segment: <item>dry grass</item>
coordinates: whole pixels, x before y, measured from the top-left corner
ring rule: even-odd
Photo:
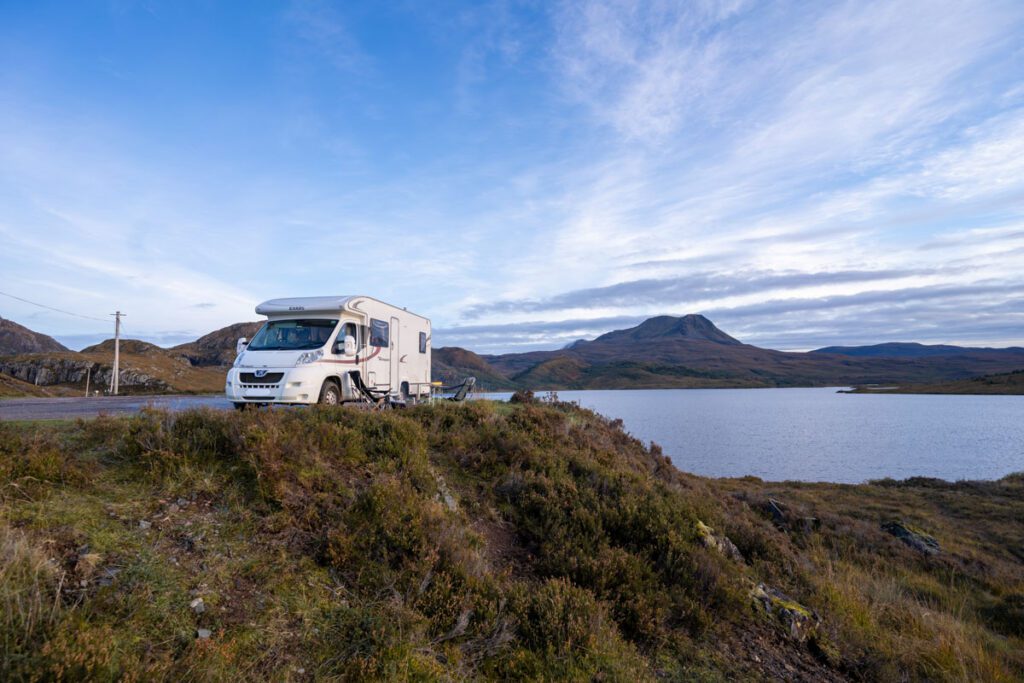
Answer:
[[[60,595],[64,575],[47,556],[43,549],[31,541],[25,533],[11,528],[8,524],[0,522],[0,679],[27,673],[24,663],[43,635],[58,621],[61,615]]]
[[[574,680],[1016,680],[1024,675],[1024,477],[988,483],[884,482],[862,486],[771,484],[752,479],[711,481],[677,472],[662,455],[625,435],[618,425],[567,404],[538,405],[524,396],[520,404],[437,405],[383,415],[335,408],[233,413],[194,411],[173,415],[156,411],[60,426],[0,425],[0,580],[5,678],[68,678],[157,680],[324,679],[430,680],[497,679]],[[762,582],[821,618],[807,640],[794,639],[785,624],[754,609],[748,594]],[[881,530],[881,522],[899,518],[936,536],[942,553],[927,557]],[[738,561],[708,545],[697,521],[729,537],[744,556]],[[204,598],[202,613],[189,607],[198,596]]]

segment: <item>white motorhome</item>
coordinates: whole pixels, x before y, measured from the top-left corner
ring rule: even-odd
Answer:
[[[370,395],[400,399],[429,396],[431,377],[431,323],[428,319],[370,297],[361,295],[290,298],[269,300],[256,307],[257,313],[269,318],[251,340],[239,339],[239,354],[227,377],[225,392],[238,409],[250,404],[287,403],[316,403],[333,404],[364,399]]]

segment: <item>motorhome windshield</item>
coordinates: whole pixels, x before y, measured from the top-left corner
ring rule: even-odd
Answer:
[[[338,319],[294,319],[290,320],[270,320],[253,338],[246,348],[250,351],[291,350],[313,350],[325,345],[338,322]]]

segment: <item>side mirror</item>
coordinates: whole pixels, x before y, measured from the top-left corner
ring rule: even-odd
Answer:
[[[243,337],[239,338],[236,344],[236,354],[240,354],[246,347],[248,343],[247,338]]]
[[[352,356],[356,354],[356,342],[354,337],[348,334],[344,339],[344,355],[348,356]]]

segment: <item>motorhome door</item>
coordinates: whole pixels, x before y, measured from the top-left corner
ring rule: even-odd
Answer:
[[[391,332],[390,341],[391,345],[390,352],[390,381],[392,389],[396,389],[401,380],[400,360],[400,348],[399,339],[400,323],[397,317],[391,317]]]
[[[390,358],[394,355],[391,351],[391,331],[387,321],[370,318],[370,339],[371,353],[367,360],[376,356],[370,363],[374,368],[372,375],[373,385],[379,388],[390,387],[391,383],[390,372],[391,365]]]

